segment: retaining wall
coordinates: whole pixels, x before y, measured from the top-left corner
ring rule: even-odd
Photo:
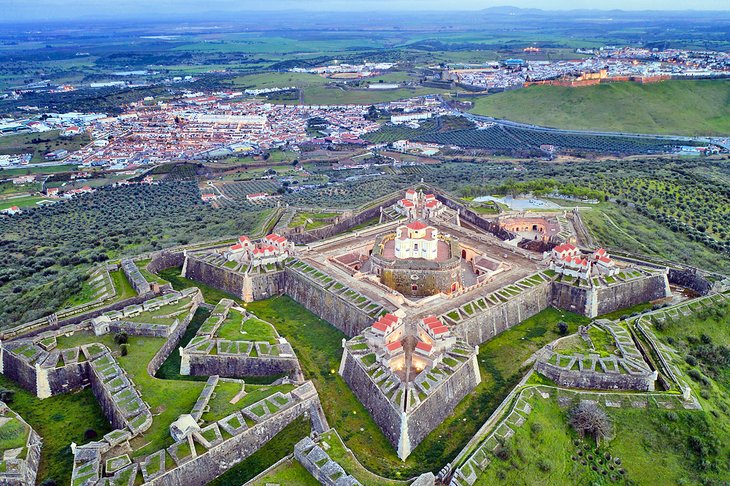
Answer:
[[[597,315],[602,315],[643,303],[667,297],[671,295],[666,273],[661,273],[656,275],[652,275],[606,287],[597,288]],[[595,317],[595,315],[589,315],[589,317]]]
[[[223,355],[209,355],[189,354],[190,376],[205,376],[218,375],[222,377],[237,378],[248,376],[268,376],[284,374],[292,374],[300,369],[296,358],[277,358]]]

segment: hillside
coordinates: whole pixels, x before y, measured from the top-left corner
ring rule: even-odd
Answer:
[[[730,80],[673,80],[655,84],[620,83],[574,88],[550,86],[536,86],[476,99],[473,112],[496,117],[560,128],[694,135],[730,135]]]

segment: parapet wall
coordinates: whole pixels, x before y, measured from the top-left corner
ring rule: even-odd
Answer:
[[[588,306],[588,297],[586,288],[581,288],[571,284],[557,282],[553,282],[551,292],[551,304],[556,308],[580,314],[586,314],[586,310]]]
[[[394,447],[398,448],[401,436],[402,426],[402,416],[406,414],[396,409],[374,382],[370,378],[367,373],[358,363],[358,359],[350,354],[349,350],[345,346],[340,369],[340,374],[351,389],[369,412],[373,419]]]
[[[171,333],[161,348],[157,352],[147,365],[147,371],[150,376],[154,376],[170,354],[176,349],[182,337],[195,314],[199,305],[203,300],[202,293],[198,291],[193,301],[193,306],[184,320],[178,324],[177,328]]]
[[[551,291],[552,287],[550,282],[545,282],[529,289],[501,304],[492,306],[485,310],[477,312],[474,316],[461,321],[457,324],[452,326],[452,331],[458,336],[472,346],[480,344],[496,336],[502,332],[522,322],[550,306],[551,302]]]
[[[359,308],[353,303],[347,301],[341,297],[310,281],[300,273],[290,268],[286,268],[285,272],[286,276],[284,280],[284,292],[307,309],[342,331],[349,337],[355,336],[371,325],[374,319],[364,310]]]

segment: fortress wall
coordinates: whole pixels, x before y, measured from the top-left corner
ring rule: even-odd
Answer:
[[[180,267],[184,264],[185,256],[183,252],[161,251],[153,254],[150,262],[147,267],[148,270],[153,273],[157,273],[162,270],[173,267]]]
[[[147,365],[147,372],[153,377],[173,350],[176,349],[189,324],[198,308],[199,304],[203,302],[202,292],[198,292],[193,299],[193,306],[190,312],[184,320],[179,323],[177,327],[169,336],[161,348],[157,352]]]
[[[113,401],[111,393],[103,384],[93,367],[89,366],[89,371],[88,376],[92,391],[100,406],[106,418],[110,422],[114,429],[123,429],[127,427],[127,422],[119,409]]]
[[[660,273],[601,288],[597,290],[597,315],[601,315],[643,303],[664,298],[668,296],[669,288],[666,273]]]
[[[227,440],[186,463],[167,472],[163,475],[146,483],[149,486],[203,486],[222,474],[251,455],[297,418],[305,414],[311,417],[318,415],[321,408],[317,394],[291,407]]]
[[[343,354],[343,362],[341,368],[341,375],[350,388],[368,411],[373,419],[394,447],[398,448],[401,432],[401,412],[394,407],[383,394],[376,384],[372,382],[366,371],[356,362],[357,358],[353,357],[345,347]]]
[[[363,223],[380,215],[380,207],[385,208],[394,204],[403,196],[399,196],[365,210],[349,218],[343,220],[331,225],[304,232],[287,232],[285,236],[296,244],[305,244],[333,237]]]
[[[280,294],[284,288],[285,272],[277,272],[275,273],[269,273],[261,275],[254,275],[250,276],[251,293],[253,300],[261,300]]]
[[[24,388],[36,395],[37,389],[37,374],[34,366],[21,359],[11,352],[3,348],[0,352],[2,355],[2,374],[14,382],[19,384]]]
[[[89,369],[88,362],[71,364],[60,367],[47,370],[48,374],[47,376],[48,382],[52,396],[53,396],[73,390],[79,389],[89,385]]]
[[[184,277],[206,283],[208,285],[241,298],[243,293],[244,283],[244,275],[215,266],[189,255],[186,258]]]
[[[284,292],[307,309],[343,332],[349,337],[355,336],[371,325],[374,320],[368,313],[354,304],[326,290],[291,268],[287,268],[285,272],[286,276],[284,280]]]
[[[460,321],[456,324],[450,326],[455,334],[472,346],[477,345],[494,337],[504,331],[547,308],[551,303],[551,282],[545,282],[525,291],[506,302],[476,313],[471,317]]]
[[[237,378],[248,376],[267,376],[283,374],[291,374],[299,369],[296,358],[280,358],[216,355],[207,355],[189,354],[190,376],[205,376],[218,375],[222,377]]]
[[[580,314],[585,314],[588,302],[588,298],[587,289],[577,287],[571,284],[557,282],[553,282],[552,287],[552,298],[551,302],[554,307],[564,310]]]
[[[654,385],[656,378],[656,372],[633,375],[617,373],[604,373],[589,371],[572,371],[564,369],[543,361],[538,361],[536,367],[537,371],[543,374],[557,383],[562,386],[574,388],[609,390],[625,390],[654,391]]]
[[[711,283],[709,282],[695,271],[689,270],[669,269],[668,278],[670,283],[689,288],[702,295],[707,295],[712,287]]]
[[[493,234],[503,240],[508,240],[514,238],[516,235],[500,227],[498,223],[484,219],[475,212],[456,202],[441,194],[437,194],[436,196],[438,200],[448,207],[454,210],[458,210],[460,219],[462,222],[466,222],[476,227]]]
[[[476,353],[436,389],[431,391],[427,398],[408,414],[407,421],[409,442],[411,451],[432,431],[444,421],[453,411],[463,398],[469,394],[481,381]],[[412,390],[410,394],[416,392]]]

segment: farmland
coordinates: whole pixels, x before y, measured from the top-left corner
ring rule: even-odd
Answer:
[[[15,154],[32,153],[32,162],[42,162],[44,154],[55,150],[64,149],[70,152],[77,150],[90,142],[90,138],[88,134],[82,134],[72,138],[61,138],[58,130],[47,131],[49,132],[4,136],[0,137],[0,154]]]

